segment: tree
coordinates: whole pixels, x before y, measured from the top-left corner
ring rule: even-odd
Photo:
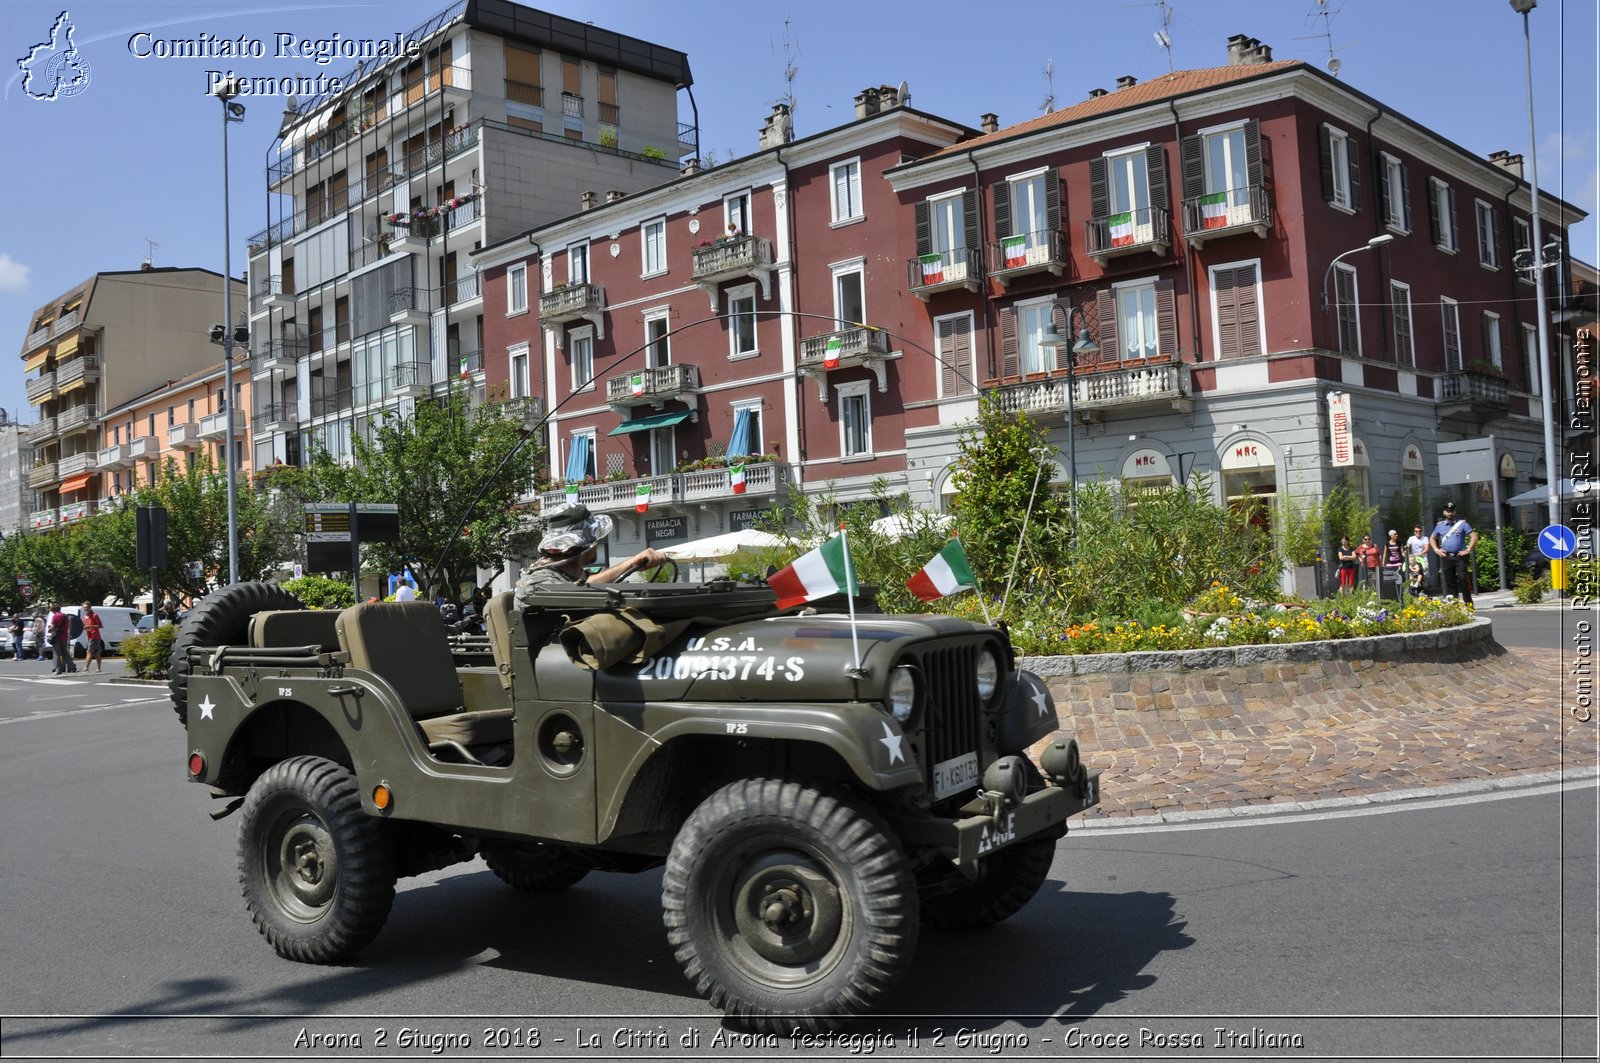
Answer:
[[[370,440],[352,434],[352,461],[345,465],[320,452],[304,470],[270,478],[284,485],[286,496],[307,501],[348,501],[397,504],[401,537],[397,542],[368,544],[363,562],[390,573],[410,566],[423,578],[425,593],[441,592],[460,605],[466,601],[477,584],[479,570],[502,571],[507,557],[526,555],[533,526],[518,504],[533,486],[543,451],[531,443],[510,454],[525,437],[520,408],[495,402],[471,406],[464,394],[455,393],[436,401],[419,401],[410,417],[391,412],[376,424]],[[432,568],[443,557],[442,572]]]

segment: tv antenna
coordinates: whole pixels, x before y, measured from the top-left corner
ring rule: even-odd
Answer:
[[[1053,57],[1047,61],[1043,70],[1043,74],[1047,82],[1047,94],[1040,106],[1040,110],[1045,114],[1053,113],[1056,96],[1053,83],[1054,69]]]
[[[792,18],[785,17],[782,45],[785,60],[784,69],[785,92],[775,100],[768,101],[769,105],[782,104],[786,106],[792,119],[797,103],[794,91],[795,82],[800,69],[795,60],[800,52],[797,38],[792,32]],[[775,44],[772,50],[777,51]]]
[[[161,245],[159,243],[149,238],[144,238],[147,245],[147,254],[143,264],[153,268],[154,251]]]
[[[1160,22],[1160,27],[1153,32],[1153,38],[1156,44],[1165,51],[1169,73],[1173,72],[1174,68],[1172,48],[1171,25],[1174,13],[1170,5],[1164,0],[1156,0],[1156,3],[1142,3],[1126,4],[1122,6],[1153,6],[1159,8]]]
[[[1315,8],[1306,15],[1307,22],[1317,19],[1322,20],[1322,32],[1293,38],[1297,40],[1323,39],[1327,55],[1325,65],[1330,75],[1338,77],[1343,63],[1336,53],[1360,43],[1359,41],[1337,47],[1333,46],[1332,23],[1342,11],[1342,6],[1335,10],[1330,10],[1330,0],[1315,0]]]

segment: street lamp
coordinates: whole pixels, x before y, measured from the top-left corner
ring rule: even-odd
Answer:
[[[1556,263],[1545,261],[1541,229],[1540,198],[1537,165],[1529,14],[1536,5],[1536,0],[1510,0],[1511,8],[1522,16],[1528,105],[1529,144],[1528,155],[1530,177],[1532,250],[1529,268],[1534,276],[1537,341],[1538,371],[1544,379],[1541,391],[1541,410],[1545,456],[1548,524],[1560,524],[1553,400],[1554,374],[1547,372],[1550,366],[1548,328],[1546,307],[1545,268]]]
[[[1321,310],[1325,312],[1329,309],[1328,284],[1334,267],[1340,260],[1352,254],[1371,249],[1376,249],[1393,242],[1395,238],[1393,234],[1385,233],[1371,238],[1362,246],[1350,249],[1339,254],[1330,262],[1324,276],[1321,292]]]
[[[1070,508],[1075,531],[1076,512],[1075,413],[1074,409],[1076,356],[1098,352],[1099,346],[1091,337],[1087,324],[1087,314],[1082,306],[1075,306],[1064,301],[1058,301],[1052,305],[1051,319],[1038,343],[1043,349],[1059,351],[1066,350],[1067,380],[1067,428]],[[1084,323],[1077,335],[1077,340],[1070,345],[1055,324],[1054,315],[1055,308],[1065,308],[1067,331],[1071,331],[1074,316],[1082,314]]]
[[[227,530],[229,561],[229,584],[239,582],[237,519],[237,464],[235,458],[234,419],[234,396],[232,366],[234,335],[231,293],[231,268],[229,214],[228,124],[243,121],[245,106],[233,101],[240,91],[237,79],[230,77],[220,83],[215,93],[222,106],[223,277],[223,325],[221,341],[224,367],[225,461],[227,488]]]

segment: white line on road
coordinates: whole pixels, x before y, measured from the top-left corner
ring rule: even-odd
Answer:
[[[107,705],[85,708],[34,713],[27,716],[0,718],[0,725],[10,724],[100,712],[123,707],[123,702]]]

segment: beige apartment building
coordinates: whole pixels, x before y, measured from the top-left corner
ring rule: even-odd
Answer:
[[[99,507],[116,505],[121,496],[154,483],[170,459],[181,472],[206,459],[216,473],[225,471],[227,437],[224,366],[219,361],[203,369],[165,383],[104,412],[98,463],[101,477]],[[249,381],[242,350],[236,357],[233,378],[235,413],[233,445],[240,483],[249,483],[250,455],[244,443],[248,431]]]

